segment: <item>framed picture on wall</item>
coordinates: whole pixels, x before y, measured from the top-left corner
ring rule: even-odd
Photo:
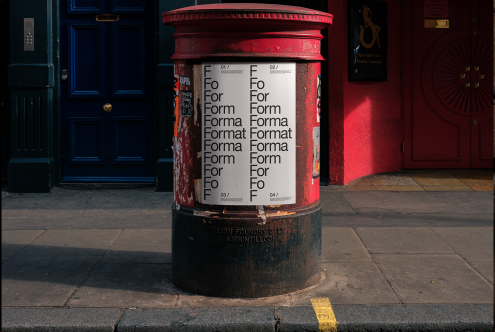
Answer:
[[[349,81],[387,81],[387,3],[378,1],[356,0],[349,0],[349,59]]]

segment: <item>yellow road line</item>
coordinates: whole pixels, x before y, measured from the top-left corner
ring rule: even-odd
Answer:
[[[319,331],[324,332],[337,332],[337,323],[332,307],[328,298],[312,298],[311,301],[318,320],[319,327]]]

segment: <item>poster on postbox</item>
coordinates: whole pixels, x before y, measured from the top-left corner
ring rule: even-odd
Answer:
[[[296,76],[295,63],[202,63],[202,70],[202,193],[202,203],[224,205],[271,205],[294,204],[296,200],[296,180],[295,176],[296,158]]]

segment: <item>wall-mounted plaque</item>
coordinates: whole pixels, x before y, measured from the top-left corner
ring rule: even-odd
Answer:
[[[349,0],[349,81],[387,81],[387,3],[375,1],[357,0]]]
[[[448,12],[448,0],[424,0],[424,17],[427,18],[447,18],[449,17]]]

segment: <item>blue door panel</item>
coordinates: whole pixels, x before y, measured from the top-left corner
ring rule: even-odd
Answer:
[[[112,13],[117,13],[115,14],[124,13],[146,13],[146,0],[112,0],[111,5],[111,9]]]
[[[112,149],[112,163],[147,163],[147,117],[131,117],[119,118],[115,117],[112,121],[113,140]]]
[[[91,13],[102,13],[103,11],[103,0],[68,0],[68,13],[88,14]]]
[[[104,94],[105,81],[104,72],[104,60],[105,53],[103,45],[104,35],[104,28],[103,23],[94,23],[88,22],[83,24],[70,22],[68,24],[69,33],[68,31],[68,53],[70,54],[69,81],[69,97],[95,97],[102,98]]]
[[[151,2],[139,1],[85,1],[63,0],[61,4],[61,68],[68,70],[68,79],[61,82],[61,100],[62,182],[154,182],[156,170],[156,141],[154,62],[154,18]],[[120,20],[108,22],[96,21],[95,15],[100,8],[102,14],[118,13]],[[113,107],[110,112],[104,111],[104,104],[109,104]]]
[[[103,117],[97,118],[83,117],[85,118],[69,118],[69,141],[71,154],[70,155],[70,163],[81,163],[104,164],[104,134]]]
[[[135,23],[117,23],[113,24],[112,37],[112,91],[114,97],[146,97],[146,86],[147,78],[149,74],[146,69],[148,60],[146,55],[147,47],[147,34],[145,21]]]

